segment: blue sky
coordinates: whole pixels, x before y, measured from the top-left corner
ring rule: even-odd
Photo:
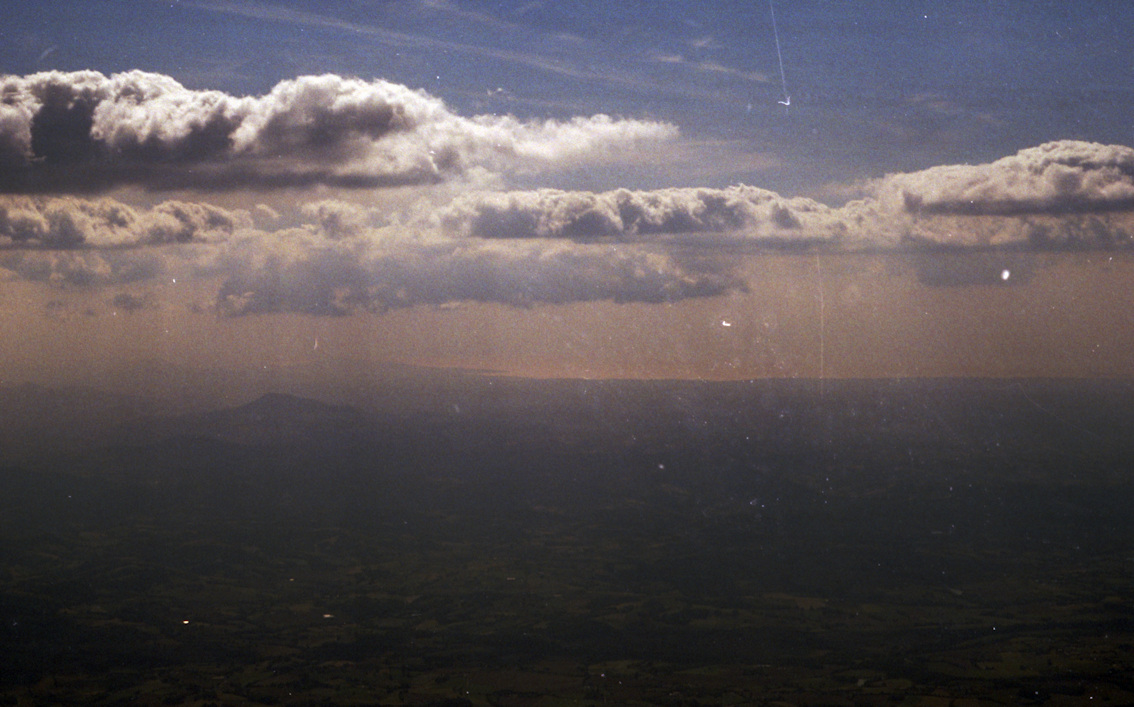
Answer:
[[[0,69],[18,75],[45,69],[145,70],[170,75],[191,88],[259,95],[287,77],[323,72],[388,80],[431,92],[461,114],[509,113],[522,117],[555,117],[599,113],[674,122],[689,139],[726,142],[730,153],[767,157],[723,162],[712,172],[617,175],[642,187],[720,185],[742,181],[782,192],[825,196],[823,185],[947,163],[988,161],[1049,140],[1074,139],[1130,144],[1134,103],[1134,7],[1124,2],[891,1],[881,2],[812,1],[781,3],[777,8],[791,108],[784,110],[768,3],[764,2],[479,2],[472,0],[369,2],[241,2],[234,0],[52,2],[51,6],[6,2]],[[598,177],[590,185],[611,188]]]

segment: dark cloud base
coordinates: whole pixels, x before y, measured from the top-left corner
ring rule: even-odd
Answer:
[[[1102,200],[1078,197],[1060,198],[971,200],[967,201],[938,201],[926,204],[911,194],[906,196],[905,209],[912,214],[924,215],[967,216],[992,216],[1013,217],[1037,215],[1050,215],[1054,216],[1115,213],[1134,211],[1134,198]]]
[[[123,185],[136,185],[153,192],[181,190],[192,190],[204,193],[238,190],[265,191],[323,186],[345,189],[378,189],[441,184],[446,176],[429,170],[415,170],[394,174],[338,174],[326,169],[281,170],[274,167],[237,166],[206,163],[193,163],[174,166],[120,161],[116,164],[88,163],[26,169],[14,169],[0,173],[0,192],[27,195],[57,195],[68,194],[97,195]]]

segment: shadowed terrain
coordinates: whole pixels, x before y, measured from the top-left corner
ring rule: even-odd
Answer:
[[[1126,383],[1065,381],[768,381],[752,383],[541,381],[469,377],[372,405],[334,405],[286,394],[270,394],[234,408],[165,417],[133,406],[103,436],[5,468],[0,476],[0,653],[0,690],[8,699],[100,704],[736,704],[777,700],[794,704],[1076,703],[1121,704],[1134,696],[1134,596],[1130,590],[1134,445],[1134,410]],[[75,393],[25,388],[0,395],[11,411]]]

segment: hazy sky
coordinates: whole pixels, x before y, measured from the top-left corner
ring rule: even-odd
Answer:
[[[0,254],[0,381],[88,381],[139,365],[337,378],[390,363],[467,367],[532,375],[663,376],[1134,375],[1134,338],[1127,323],[1134,300],[1134,139],[1130,117],[1134,105],[1134,5],[1126,2],[783,2],[772,12],[768,2],[477,2],[461,0],[278,2],[120,0],[103,2],[0,3]]]

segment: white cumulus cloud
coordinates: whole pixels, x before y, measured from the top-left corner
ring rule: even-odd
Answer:
[[[522,121],[510,116],[485,115],[466,117],[455,114],[436,96],[387,81],[347,78],[335,75],[305,76],[281,82],[264,96],[240,97],[217,91],[190,90],[168,76],[137,71],[106,76],[95,71],[0,77],[0,190],[24,192],[103,190],[122,184],[136,184],[152,189],[177,188],[226,189],[244,187],[266,188],[320,184],[356,188],[432,183],[459,176],[474,169],[507,170],[602,159],[633,152],[640,144],[674,139],[678,131],[672,124],[597,115],[564,120]]]

